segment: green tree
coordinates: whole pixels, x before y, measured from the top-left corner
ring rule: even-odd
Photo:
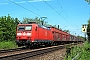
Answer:
[[[39,25],[41,21],[40,20],[38,17],[33,18],[35,19],[31,18],[25,18],[27,17],[23,18],[22,24],[23,23],[34,22],[38,23]]]
[[[8,16],[4,16],[0,17],[0,41],[4,41],[7,40],[5,41],[11,40],[15,40],[15,35],[16,31],[17,21],[19,21],[18,18],[12,18],[8,13]]]
[[[90,0],[86,0],[85,1],[89,3],[87,4],[90,4]]]
[[[48,22],[44,21],[44,20],[37,17],[33,18],[25,18],[27,17],[23,18],[23,19],[22,23],[35,22],[40,25],[42,25],[42,21],[43,23],[44,26],[48,26],[49,25]]]
[[[56,28],[58,28],[57,25],[52,25],[50,24],[46,21],[44,20],[48,18],[47,17],[43,17],[39,18],[38,17],[32,18],[25,18],[27,17],[23,18],[22,23],[35,22],[40,25],[42,25],[43,22],[43,26],[49,27],[47,26],[52,26]],[[63,30],[61,28],[58,29]]]
[[[16,25],[17,26],[20,22],[21,21],[17,19],[19,18],[14,18],[16,19],[12,18],[12,21],[13,19]]]
[[[88,21],[87,30],[88,40],[90,43],[90,18]]]

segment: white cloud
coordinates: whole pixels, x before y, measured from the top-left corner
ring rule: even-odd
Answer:
[[[31,0],[27,2],[37,2],[48,1],[53,1],[51,0]]]
[[[43,1],[53,1],[51,0],[40,0]]]
[[[26,3],[26,1],[21,1],[19,2],[14,2],[17,3]]]
[[[9,4],[7,3],[0,3],[3,4]]]
[[[10,0],[14,2],[19,4],[19,3],[26,3],[26,1],[28,2],[43,2],[43,1],[52,1],[52,0],[23,0],[23,1],[17,1],[15,2],[15,0]],[[8,4],[8,1],[5,0],[5,1],[3,0],[2,3],[0,3],[0,5],[5,5]],[[6,2],[5,2],[6,1]]]
[[[7,3],[0,3],[0,5],[5,5],[9,3]]]

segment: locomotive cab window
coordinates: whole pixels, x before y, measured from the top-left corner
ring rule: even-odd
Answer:
[[[46,28],[49,30],[52,28],[48,27]]]
[[[18,26],[18,30],[31,30],[32,28],[32,26]]]
[[[25,30],[25,26],[18,26],[18,30]]]
[[[25,30],[31,30],[32,28],[32,26],[27,26],[26,25]]]

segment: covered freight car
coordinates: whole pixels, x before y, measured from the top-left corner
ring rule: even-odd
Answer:
[[[70,34],[59,29],[54,27],[51,27],[51,31],[53,32],[54,40],[54,42],[56,42],[60,44],[63,43],[69,43],[70,39]]]

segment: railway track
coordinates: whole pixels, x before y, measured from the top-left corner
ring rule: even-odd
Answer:
[[[0,50],[0,54],[3,53],[13,52],[16,51],[25,50],[25,47],[21,47],[21,48],[10,49],[6,50]]]
[[[20,60],[28,58],[35,56],[41,55],[47,53],[60,49],[62,49],[67,45],[72,45],[70,44],[64,44],[66,45],[61,45],[49,47],[47,47],[36,49],[30,49],[20,48],[14,49],[4,50],[0,50],[0,60]],[[75,43],[74,45],[76,45]]]
[[[58,45],[60,46],[55,46],[43,48],[31,50],[30,49],[22,52],[18,52],[13,54],[2,55],[0,56],[0,60],[20,60],[28,58],[35,56],[36,56],[48,53],[59,49],[63,49],[64,47],[64,45]]]
[[[17,51],[26,50],[26,48],[25,47],[21,47],[21,48],[12,49],[4,50],[0,50],[0,54],[3,53],[5,53]],[[67,45],[71,45],[69,44],[64,44]],[[76,45],[75,43],[74,45]]]

